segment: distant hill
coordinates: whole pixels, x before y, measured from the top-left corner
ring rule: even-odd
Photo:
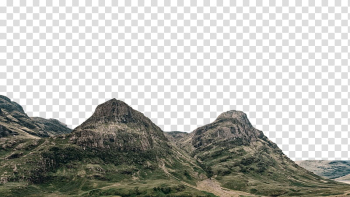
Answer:
[[[292,161],[272,142],[261,131],[254,128],[249,121],[245,113],[233,110],[223,113],[213,122],[198,128],[191,133],[179,132],[164,132],[148,118],[122,101],[113,99],[99,105],[91,117],[72,131],[66,134],[61,134],[68,131],[64,125],[54,120],[27,117],[19,105],[5,99],[6,106],[1,108],[1,115],[0,125],[4,125],[9,130],[3,131],[3,136],[0,141],[0,196],[134,196],[198,196],[209,197],[220,196],[225,197],[238,196],[324,196],[345,195],[350,193],[350,185],[341,183],[321,177],[299,166]]]
[[[343,182],[349,183],[350,181],[350,161],[346,160],[334,160],[332,161],[328,160],[306,160],[302,161],[296,161],[297,164],[306,169],[320,176],[338,181]]]

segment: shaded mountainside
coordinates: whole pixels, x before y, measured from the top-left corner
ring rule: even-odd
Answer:
[[[252,127],[245,113],[233,110],[221,114],[214,122],[199,128],[190,133],[178,132],[164,132],[149,119],[120,100],[112,99],[98,106],[92,116],[68,134],[44,138],[37,136],[33,138],[23,138],[3,137],[5,143],[0,148],[0,196],[135,196],[201,196],[205,197],[224,196],[326,196],[349,193],[350,186],[320,177],[300,167],[283,154],[281,150],[260,131]],[[33,120],[37,128],[42,128],[58,133],[64,129],[56,129],[58,122],[37,118],[23,119],[23,121]],[[12,113],[10,109],[0,111],[2,117],[8,117]],[[22,119],[13,122],[13,128],[22,128]],[[16,113],[20,113],[21,109],[15,109]]]
[[[182,132],[178,131],[174,131],[170,132],[165,132],[165,135],[173,145],[177,147],[181,150],[185,152],[186,154],[190,154],[195,149],[192,145],[191,141],[193,136],[193,133]]]
[[[14,136],[18,138],[31,138],[48,137],[59,134],[66,134],[72,131],[65,125],[57,120],[51,119],[47,120],[42,118],[34,118],[28,117],[21,106],[15,102],[12,102],[9,98],[0,95],[0,137],[7,137]]]
[[[326,160],[305,160],[303,161],[296,161],[297,164],[302,167],[318,175],[326,178],[333,179],[339,181],[349,182],[350,180],[350,161],[346,160],[336,160],[332,161]]]
[[[55,119],[46,119],[39,117],[31,117],[31,118],[41,129],[45,131],[51,136],[65,134],[71,133],[72,131],[71,129],[67,127],[67,125]]]

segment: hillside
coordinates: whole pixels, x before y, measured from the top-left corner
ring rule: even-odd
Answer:
[[[92,116],[69,134],[47,138],[17,141],[2,149],[2,157],[0,161],[0,173],[1,177],[0,196],[15,196],[20,195],[25,196],[36,195],[46,196],[50,194],[63,195],[95,196],[106,195],[132,196],[163,195],[170,194],[174,196],[214,196],[211,194],[198,190],[196,183],[207,178],[206,174],[195,161],[182,153],[168,141],[162,130],[140,112],[134,110],[122,101],[113,99],[98,106]]]
[[[245,113],[238,111],[233,110],[223,113],[213,122],[198,128],[188,135],[177,132],[169,134],[178,146],[191,151],[187,152],[200,163],[202,168],[206,171],[208,176],[216,179],[223,187],[235,190],[239,190],[259,195],[274,196],[315,196],[335,194],[340,194],[345,190],[349,190],[350,187],[318,176],[300,167],[288,158],[275,143],[271,142],[261,131],[254,128],[249,121]]]
[[[281,150],[260,131],[253,127],[243,112],[231,110],[223,113],[213,122],[198,128],[191,133],[177,132],[164,132],[148,118],[122,101],[113,99],[98,106],[92,116],[68,134],[50,136],[48,131],[59,133],[66,131],[57,128],[64,125],[55,121],[21,116],[10,116],[19,118],[10,118],[9,114],[24,113],[20,106],[13,103],[12,107],[1,108],[2,117],[7,117],[0,122],[15,131],[24,127],[25,122],[32,121],[36,127],[32,131],[46,133],[48,135],[36,135],[24,132],[14,136],[9,133],[0,139],[4,142],[0,148],[0,196],[170,196],[225,196],[332,196],[350,193],[349,185],[323,178],[300,167],[283,154]]]

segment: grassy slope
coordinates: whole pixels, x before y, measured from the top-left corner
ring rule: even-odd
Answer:
[[[211,194],[194,189],[191,185],[195,185],[204,172],[194,164],[190,163],[177,152],[175,159],[165,158],[156,158],[151,152],[148,154],[129,153],[125,155],[115,152],[107,152],[91,150],[84,150],[77,146],[70,144],[67,138],[58,137],[54,139],[53,138],[38,140],[27,140],[12,142],[2,142],[8,146],[1,148],[0,171],[2,183],[0,186],[0,196],[66,196],[70,195],[77,196],[214,196]]]
[[[172,156],[157,159],[151,152],[147,154],[130,153],[126,154],[110,151],[106,152],[93,150],[85,150],[68,142],[68,138],[58,137],[48,139],[34,140],[34,139],[10,141],[1,141],[0,160],[0,174],[1,178],[0,191],[0,196],[147,196],[214,196],[197,189],[196,184],[208,176],[214,178],[225,188],[244,191],[260,195],[279,196],[324,196],[341,194],[350,189],[349,185],[342,184],[321,178],[299,167],[282,154],[280,148],[271,149],[271,142],[265,139],[261,139],[249,146],[241,141],[220,141],[192,152],[192,158],[187,152],[176,147],[172,148]]]
[[[195,149],[188,146],[192,146],[187,139],[193,136],[190,134],[186,135],[178,132],[172,132],[165,134],[170,138],[177,141],[173,143],[187,150],[194,150],[187,153],[195,157],[202,167],[212,179],[218,180],[224,188],[243,191],[259,195],[276,196],[325,196],[342,194],[350,190],[350,185],[343,184],[317,176],[316,175],[301,168],[283,154],[281,150],[273,143],[265,137],[261,137],[257,142],[248,142],[241,140],[221,140],[215,141],[207,146]]]
[[[350,189],[350,185],[343,184],[330,180],[325,179],[315,175],[301,168],[284,155],[278,148],[272,149],[268,146],[268,142],[264,140],[260,140],[248,146],[237,141],[236,147],[233,142],[227,143],[224,141],[212,144],[205,148],[208,150],[198,150],[193,153],[203,164],[212,176],[213,175],[224,187],[232,189],[244,191],[256,194],[272,196],[321,196],[341,194]]]

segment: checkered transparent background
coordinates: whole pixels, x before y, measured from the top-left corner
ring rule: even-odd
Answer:
[[[262,131],[292,159],[350,159],[349,130],[349,1],[277,1],[208,1],[127,1],[38,1],[11,1],[1,0],[0,5],[0,93],[21,104],[29,115],[58,119],[74,128],[91,115],[97,105],[112,98],[121,99],[150,118],[166,131],[176,130],[189,132],[202,125],[212,122],[220,113],[233,109],[244,111],[254,126]]]

